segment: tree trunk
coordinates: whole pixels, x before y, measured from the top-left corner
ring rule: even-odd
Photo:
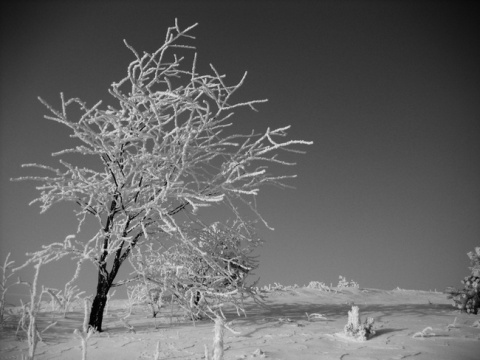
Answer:
[[[105,237],[104,244],[104,251],[99,260],[98,279],[96,294],[92,304],[89,321],[89,326],[94,328],[96,331],[101,332],[102,328],[103,315],[107,302],[107,295],[119,270],[120,267],[125,259],[127,259],[138,240],[142,236],[143,232],[139,232],[130,243],[127,249],[122,253],[122,251],[125,241],[122,242],[116,251],[112,266],[110,272],[107,271],[107,264],[106,260],[108,255],[107,251],[110,234]],[[106,233],[110,230],[114,215],[111,215],[108,220],[104,230]],[[128,234],[127,230],[131,219],[129,218],[125,225],[125,229],[123,233],[123,237],[126,237]],[[112,201],[111,209],[111,213],[114,214],[114,209],[116,205],[116,201]]]
[[[97,332],[102,332],[102,328],[103,314],[106,306],[107,300],[107,295],[112,283],[108,280],[108,276],[104,276],[99,269],[98,283],[97,288],[97,292],[92,304],[89,321],[89,326],[93,327]]]

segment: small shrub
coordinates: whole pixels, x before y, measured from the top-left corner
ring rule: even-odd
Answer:
[[[133,308],[136,305],[142,305],[148,303],[147,292],[147,290],[145,284],[141,283],[137,283],[137,284],[129,286],[127,286],[127,309],[129,314],[132,314]]]
[[[255,291],[258,293],[270,293],[280,291],[293,291],[299,288],[300,287],[296,284],[292,285],[283,285],[279,283],[276,282],[273,284],[264,285],[262,288],[255,287]]]
[[[56,322],[51,323],[40,332],[37,325],[37,315],[40,310],[41,304],[41,299],[44,292],[43,291],[39,293],[37,290],[38,279],[41,266],[49,261],[42,258],[37,258],[33,257],[37,263],[34,265],[35,271],[33,282],[29,283],[25,281],[17,281],[29,287],[30,297],[30,303],[24,304],[21,300],[22,310],[17,329],[17,336],[20,329],[26,334],[28,346],[28,354],[25,358],[29,360],[34,360],[35,356],[35,352],[38,342],[43,341],[41,334],[49,328],[55,325]],[[29,263],[27,261],[24,265]]]
[[[61,310],[65,319],[67,313],[71,308],[73,303],[80,300],[80,296],[85,292],[79,290],[76,285],[72,287],[70,280],[65,286],[63,290],[53,289],[49,288],[44,291],[50,295],[52,302],[52,311]]]
[[[341,276],[339,276],[339,281],[337,287],[338,289],[345,288],[359,288],[359,284],[356,282],[352,280],[351,281],[347,281],[345,277]]]
[[[149,298],[154,318],[163,304],[175,302],[192,321],[207,317],[214,319],[215,315],[208,311],[209,307],[217,307],[227,303],[232,304],[236,309],[238,314],[244,313],[243,303],[244,299],[249,298],[257,301],[253,286],[246,283],[246,278],[251,270],[255,269],[257,265],[255,257],[250,253],[261,244],[260,240],[253,236],[253,228],[246,230],[246,224],[238,223],[231,226],[225,224],[215,223],[207,227],[194,229],[193,225],[185,230],[180,239],[178,233],[171,236],[166,235],[159,249],[148,244],[142,250],[138,248],[130,260],[138,278],[145,280],[147,298]]]
[[[332,290],[331,288],[324,283],[322,282],[315,281],[311,281],[307,286],[307,288],[312,289],[316,289],[324,291],[331,292]]]
[[[474,252],[469,252],[467,255],[470,259],[471,266],[468,268],[471,270],[471,274],[467,276],[461,281],[464,286],[464,288],[460,290],[453,287],[450,287],[445,290],[449,298],[453,300],[453,306],[459,309],[463,312],[477,314],[480,307],[480,247],[476,247]]]
[[[37,326],[37,317],[42,305],[42,296],[46,291],[44,287],[38,292],[38,280],[41,267],[51,262],[60,260],[65,254],[55,246],[58,244],[52,244],[48,246],[43,246],[43,249],[34,253],[26,253],[29,259],[21,266],[11,270],[11,274],[32,264],[35,270],[32,283],[18,279],[17,284],[23,284],[28,286],[30,295],[30,301],[25,304],[21,301],[22,308],[16,334],[21,330],[26,334],[28,345],[28,355],[25,356],[29,360],[33,360],[35,356],[35,352],[38,342],[42,340],[41,334],[57,323],[53,322],[40,331]]]
[[[357,306],[352,306],[352,310],[348,312],[348,323],[344,326],[344,331],[346,335],[360,341],[366,341],[370,337],[376,333],[373,329],[374,319],[370,317],[366,319],[364,323],[360,322],[359,309]]]

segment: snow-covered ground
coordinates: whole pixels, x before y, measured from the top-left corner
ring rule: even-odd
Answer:
[[[225,360],[257,358],[278,359],[328,360],[379,359],[445,360],[480,359],[480,337],[479,316],[457,312],[444,293],[396,289],[392,291],[369,289],[345,288],[332,292],[306,288],[295,288],[288,290],[277,290],[266,294],[266,308],[260,307],[252,302],[246,303],[247,317],[238,317],[235,312],[226,310],[225,314],[232,328],[241,334],[225,333]],[[92,336],[89,340],[87,358],[92,360],[153,359],[159,341],[159,359],[204,359],[204,345],[212,346],[213,322],[209,320],[199,321],[194,324],[184,319],[182,312],[173,307],[166,307],[155,320],[146,306],[137,306],[126,320],[136,331],[131,331],[122,322],[120,317],[126,313],[126,300],[113,300],[104,319],[104,332]],[[43,342],[39,343],[35,358],[40,360],[61,359],[82,359],[80,341],[73,333],[74,329],[82,329],[83,309],[79,307],[68,313],[65,320],[60,313],[42,312],[38,327],[40,331],[53,321],[58,322],[42,334]],[[371,317],[375,319],[375,336],[364,342],[357,342],[342,336],[348,313],[353,304],[359,307],[361,318]],[[16,324],[13,318],[0,331],[0,360],[21,359],[22,353],[26,353],[27,345],[24,334],[20,333],[22,340],[15,337]],[[425,336],[412,336],[428,327]],[[306,313],[324,315],[313,317],[308,321]]]

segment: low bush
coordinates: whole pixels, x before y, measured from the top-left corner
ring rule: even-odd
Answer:
[[[449,298],[453,300],[453,305],[457,308],[466,313],[477,314],[480,307],[480,247],[476,247],[474,252],[467,253],[467,255],[470,259],[471,266],[468,268],[471,270],[471,274],[467,276],[461,281],[465,288],[459,290],[453,287],[450,287],[445,290]]]

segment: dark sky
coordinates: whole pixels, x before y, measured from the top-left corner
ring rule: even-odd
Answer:
[[[49,154],[72,145],[68,130],[43,118],[47,111],[37,100],[38,95],[53,104],[59,104],[59,93],[81,98],[91,105],[102,98],[107,104],[115,104],[106,91],[112,82],[122,79],[133,56],[123,43],[123,38],[138,51],[153,51],[162,45],[165,33],[176,17],[183,27],[199,22],[194,31],[200,67],[212,63],[235,84],[246,69],[249,75],[238,99],[269,99],[268,103],[258,106],[259,112],[239,111],[234,118],[240,132],[292,125],[290,138],[315,141],[306,155],[296,156],[297,166],[282,171],[298,174],[295,191],[264,187],[258,200],[261,213],[276,230],[258,229],[267,244],[262,248],[258,272],[263,283],[304,284],[314,280],[337,284],[339,274],[359,282],[362,287],[442,290],[449,285],[460,286],[460,280],[469,273],[467,253],[480,244],[480,24],[474,2],[449,1],[175,1],[5,1],[1,10],[1,179],[0,258],[10,251],[19,263],[26,253],[77,231],[72,205],[59,205],[41,216],[38,206],[27,206],[37,194],[33,183],[8,181],[13,177],[33,174],[31,169],[20,169],[22,163],[58,164]],[[60,284],[74,274],[65,262],[45,269],[49,281]],[[95,282],[92,270],[84,269],[81,285],[91,293]]]

